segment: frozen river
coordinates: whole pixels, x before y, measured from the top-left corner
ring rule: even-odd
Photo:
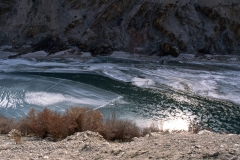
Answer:
[[[83,61],[75,59],[61,59],[41,60],[21,58],[17,59],[0,59],[0,113],[9,117],[21,117],[27,114],[30,108],[35,108],[40,111],[45,107],[58,111],[63,111],[67,108],[74,106],[85,106],[95,109],[99,109],[107,118],[114,110],[120,118],[125,118],[134,120],[138,124],[145,125],[155,122],[161,124],[161,127],[170,129],[174,125],[186,130],[186,125],[192,121],[200,123],[202,128],[209,127],[216,131],[221,131],[235,133],[240,133],[240,64],[228,64],[208,62],[193,62],[146,60],[131,60],[126,58],[108,57],[96,57],[87,61]]]

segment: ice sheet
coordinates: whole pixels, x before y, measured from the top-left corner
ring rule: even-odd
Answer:
[[[76,106],[88,107],[94,109],[107,104],[120,96],[116,94],[106,91],[84,84],[66,80],[36,76],[26,75],[4,74],[0,74],[0,109],[2,113],[5,113],[5,115],[10,115],[13,113],[18,113],[23,116],[31,108],[36,108],[38,111],[46,107],[54,110],[63,111],[67,108],[71,107]]]
[[[27,72],[31,71],[38,72],[58,72],[62,73],[69,72],[75,73],[82,72],[95,72],[119,81],[129,82],[139,87],[151,87],[161,85],[165,85],[177,90],[180,90],[186,92],[191,92],[198,95],[227,100],[240,104],[240,97],[239,99],[240,91],[240,64],[233,64],[211,63],[211,64],[200,62],[185,63],[169,62],[166,61],[165,64],[158,63],[154,61],[142,61],[137,62],[119,58],[113,59],[122,53],[118,52],[115,52],[112,57],[104,57],[106,58],[97,57],[85,63],[80,60],[74,59],[54,59],[42,61],[31,59],[0,59],[0,72]]]

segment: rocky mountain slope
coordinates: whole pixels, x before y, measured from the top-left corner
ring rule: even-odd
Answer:
[[[94,55],[104,55],[112,53],[113,50],[120,50],[135,53],[139,53],[163,55],[171,54],[177,57],[179,52],[189,53],[228,54],[240,54],[240,0],[80,0],[50,0],[46,1],[42,0],[0,0],[0,45],[12,45],[18,49],[25,45],[30,45],[33,50],[44,50],[50,53],[76,46],[82,51],[89,51]]]

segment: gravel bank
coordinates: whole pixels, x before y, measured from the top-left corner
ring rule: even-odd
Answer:
[[[59,142],[53,142],[46,140],[41,140],[31,137],[23,137],[21,144],[15,144],[13,140],[9,139],[6,135],[0,135],[0,159],[54,159],[58,160],[67,159],[81,159],[85,160],[94,159],[137,159],[141,160],[146,159],[167,159],[165,160],[174,159],[212,159],[235,160],[240,159],[240,136],[231,134],[217,134],[206,131],[202,131],[198,134],[185,133],[163,133],[165,132],[154,133],[141,138],[134,138],[134,141],[122,143],[118,142],[108,142],[97,133],[86,131],[88,132],[77,133]]]

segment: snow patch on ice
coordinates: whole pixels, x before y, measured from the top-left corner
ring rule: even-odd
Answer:
[[[87,104],[96,105],[100,103],[99,101],[96,101],[92,99],[84,98],[75,98],[68,95],[66,95],[59,93],[41,92],[27,92],[25,96],[25,102],[29,103],[28,104],[41,106],[45,107],[50,105],[54,105],[58,103],[66,102],[70,102],[83,104]]]
[[[154,81],[150,79],[146,79],[134,77],[132,80],[133,84],[140,87],[149,86],[151,86],[155,84],[155,82]]]
[[[119,58],[124,57],[127,58],[125,57],[130,57],[130,53],[125,52],[121,51],[115,51],[109,56],[112,57]]]
[[[48,56],[48,55],[49,54],[44,51],[38,51],[34,52],[26,54],[19,56],[22,58],[44,58]]]

